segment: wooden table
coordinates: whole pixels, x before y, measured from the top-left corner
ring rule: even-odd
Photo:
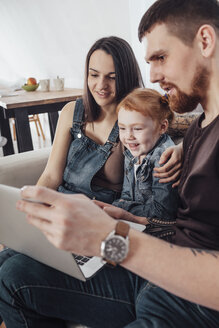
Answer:
[[[70,101],[75,101],[77,98],[82,96],[83,90],[81,89],[66,89],[63,91],[56,91],[42,92],[37,90],[33,92],[19,91],[13,92],[14,96],[5,96],[0,98],[0,126],[1,134],[7,138],[8,142],[3,148],[3,155],[9,155],[14,154],[12,139],[9,122],[9,118],[14,118],[15,120],[16,133],[19,152],[23,152],[33,150],[33,145],[29,123],[28,115],[44,113],[48,113],[51,138],[53,142],[58,116],[58,111],[60,111],[64,105]]]

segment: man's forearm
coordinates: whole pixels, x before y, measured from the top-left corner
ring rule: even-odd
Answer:
[[[133,272],[176,295],[194,302],[214,309],[219,310],[219,252],[181,247],[177,246],[139,232],[132,230],[130,232],[130,251],[128,256],[122,265]]]
[[[168,243],[152,236],[130,229],[130,250],[127,258],[121,263],[124,267],[165,289],[179,296],[194,302],[214,309],[219,310],[219,256],[218,252],[179,247]],[[96,205],[83,195],[67,195],[59,193],[47,188],[30,186],[22,189],[21,197],[25,199],[31,198],[48,205],[45,205],[21,200],[16,204],[18,209],[28,214],[27,221],[41,230],[53,245],[61,249],[75,253],[100,256],[100,245],[102,240],[115,228],[116,222]]]

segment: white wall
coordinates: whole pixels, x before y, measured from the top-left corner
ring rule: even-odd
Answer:
[[[157,90],[162,93],[163,93],[163,91],[160,87],[158,83],[154,84],[150,82],[150,67],[147,63],[145,67],[146,84],[147,87],[156,89]],[[147,9],[156,1],[154,0],[147,0]]]
[[[0,0],[0,11],[1,15],[0,24],[0,85],[10,85],[21,82],[31,76],[36,77],[38,80],[44,78],[53,78],[58,75],[66,78],[66,86],[75,87],[83,87],[84,62],[87,52],[90,47],[98,38],[106,36],[115,35],[124,38],[132,45],[142,70],[143,75],[145,76],[145,65],[143,59],[144,55],[142,47],[137,38],[137,28],[141,17],[149,5],[150,1],[142,0],[40,0]]]
[[[130,43],[134,51],[141,70],[145,85],[146,83],[147,85],[146,70],[146,66],[144,58],[145,56],[145,50],[142,43],[139,42],[138,35],[138,26],[142,17],[144,13],[148,8],[149,7],[148,2],[148,0],[147,1],[143,0],[129,0],[129,21],[131,37],[131,41]]]

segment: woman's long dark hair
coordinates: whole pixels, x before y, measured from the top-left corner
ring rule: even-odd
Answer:
[[[89,51],[86,58],[85,71],[85,77],[84,90],[83,101],[85,109],[86,119],[87,121],[92,122],[96,120],[100,114],[100,110],[99,106],[94,99],[88,87],[88,80],[89,64],[90,58],[94,51],[101,49],[112,56],[115,68],[116,80],[116,102],[118,103],[130,92],[135,88],[144,86],[140,70],[136,59],[132,49],[128,43],[124,40],[118,37],[111,36],[109,37],[102,38],[96,41]]]

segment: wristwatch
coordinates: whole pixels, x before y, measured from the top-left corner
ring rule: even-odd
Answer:
[[[106,262],[111,266],[115,267],[117,264],[122,262],[127,256],[129,249],[129,239],[128,235],[130,227],[129,224],[126,223],[122,221],[118,221],[114,230],[107,236],[105,240],[102,241],[101,246],[101,256],[104,263],[106,263]]]

